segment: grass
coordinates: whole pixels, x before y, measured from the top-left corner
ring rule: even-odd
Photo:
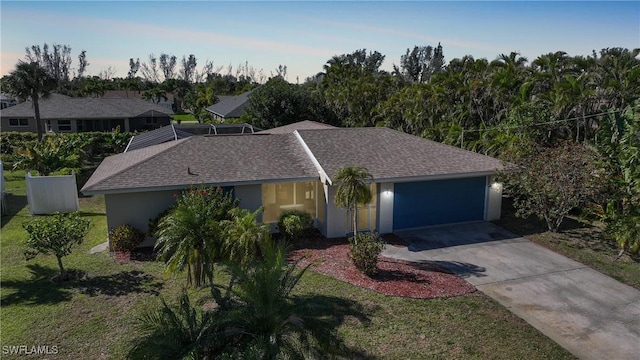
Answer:
[[[637,261],[625,254],[621,258],[616,260],[619,251],[616,243],[605,235],[603,225],[596,222],[590,222],[582,220],[577,217],[571,216],[565,219],[558,233],[554,233],[547,231],[546,223],[534,217],[523,219],[516,218],[512,203],[507,198],[503,203],[502,220],[494,222],[498,225],[572,259],[582,263],[619,281],[640,290],[640,265]]]
[[[179,121],[183,124],[195,123],[197,124],[198,122],[194,115],[189,113],[185,113],[183,114],[177,114],[171,115],[172,121],[173,119],[176,123]]]
[[[0,275],[1,279],[0,337],[2,345],[57,345],[59,352],[54,359],[122,359],[135,336],[134,320],[141,312],[159,305],[161,296],[174,303],[184,283],[184,277],[166,278],[162,276],[163,264],[156,262],[134,262],[122,265],[114,261],[108,253],[88,254],[90,248],[105,241],[107,232],[103,197],[80,198],[81,212],[91,221],[92,227],[83,244],[63,260],[66,268],[86,272],[88,278],[57,285],[50,280],[57,272],[54,256],[40,256],[28,262],[23,257],[23,244],[26,234],[20,225],[30,219],[24,196],[24,172],[7,172],[7,190],[12,193],[9,197],[9,215],[2,218]],[[365,358],[404,359],[411,358],[433,358],[556,359],[573,358],[566,351],[491,299],[479,293],[450,299],[418,300],[384,296],[310,271],[305,274],[296,290],[297,294],[314,296],[333,305],[332,320],[347,343]]]

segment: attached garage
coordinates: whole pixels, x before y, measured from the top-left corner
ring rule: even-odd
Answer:
[[[394,230],[470,221],[484,220],[487,185],[487,177],[475,177],[467,178],[415,182],[399,183],[394,183],[393,222]]]

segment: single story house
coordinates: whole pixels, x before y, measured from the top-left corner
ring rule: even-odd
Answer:
[[[107,99],[121,98],[119,99],[125,98],[138,99],[152,102],[162,106],[167,109],[172,110],[174,109],[174,95],[171,93],[166,93],[165,97],[161,97],[158,101],[146,100],[142,97],[145,91],[131,90],[108,90],[100,97]]]
[[[494,181],[494,174],[504,166],[497,159],[386,128],[339,128],[308,121],[293,124],[252,134],[193,136],[108,157],[104,160],[81,190],[86,195],[105,194],[108,228],[114,228],[125,223],[146,231],[149,221],[175,202],[174,195],[191,187],[211,185],[232,189],[242,208],[253,210],[263,207],[262,222],[275,224],[283,211],[294,209],[311,214],[319,231],[327,237],[343,237],[352,230],[347,212],[336,206],[334,201],[337,185],[334,177],[338,169],[349,166],[365,166],[373,176],[371,188],[374,195],[371,203],[359,208],[359,229],[388,233],[394,230],[423,227],[441,224],[498,219],[500,215],[501,189]]]
[[[173,111],[163,106],[139,99],[113,98],[74,98],[59,94],[53,94],[48,98],[39,100],[40,113],[41,121],[45,121],[45,128],[47,132],[76,132],[99,131],[112,131],[118,126],[122,132],[152,130],[170,124]],[[33,106],[31,101],[27,101],[0,111],[1,126],[4,131],[37,132]]]
[[[251,90],[236,96],[218,96],[219,102],[206,108],[206,111],[212,114],[213,119],[222,122],[229,119],[238,118],[245,114],[245,109],[248,105],[249,99],[253,90]]]

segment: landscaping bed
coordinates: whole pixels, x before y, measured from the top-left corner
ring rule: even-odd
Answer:
[[[299,260],[299,266],[305,266],[310,265],[311,270],[360,287],[372,290],[385,295],[422,299],[458,296],[471,293],[476,291],[475,287],[442,267],[429,264],[414,264],[384,257],[380,257],[378,261],[379,272],[372,277],[368,277],[355,268],[349,256],[349,245],[347,239],[328,239],[319,236],[307,241],[291,252],[290,258],[294,261]],[[400,239],[394,236],[384,236],[390,246],[405,246]]]

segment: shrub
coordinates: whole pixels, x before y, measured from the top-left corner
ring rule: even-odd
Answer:
[[[129,252],[133,251],[145,238],[145,234],[132,226],[127,224],[123,224],[114,229],[111,230],[109,234],[110,243],[113,249],[118,251]]]
[[[313,219],[310,214],[295,210],[290,210],[282,213],[279,219],[278,226],[279,231],[290,240],[294,240],[299,239],[309,233],[314,228]]]
[[[368,276],[374,275],[378,272],[377,263],[378,256],[384,248],[384,242],[379,234],[375,232],[368,232],[364,233],[358,233],[356,236],[349,238],[350,246],[350,257],[356,268]]]
[[[149,220],[148,225],[147,236],[152,237],[158,237],[157,230],[158,232],[158,227],[161,220],[166,216],[176,207],[174,206],[170,206],[162,212],[155,217],[150,219]]]

